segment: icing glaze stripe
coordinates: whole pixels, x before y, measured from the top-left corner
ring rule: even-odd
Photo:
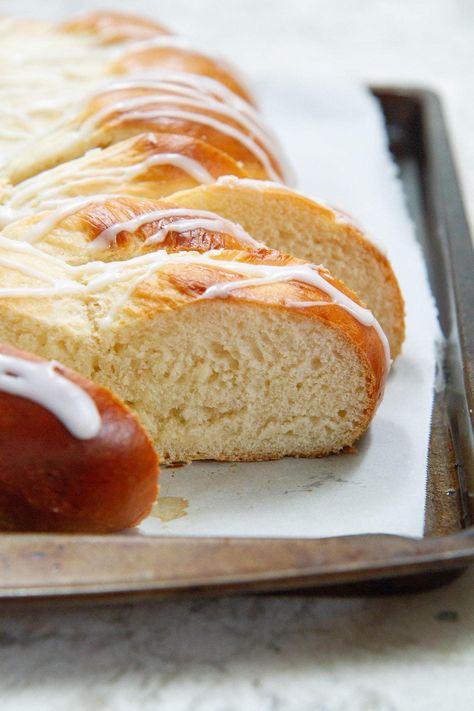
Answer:
[[[74,214],[84,207],[99,202],[115,198],[126,197],[122,195],[101,194],[84,197],[75,198],[68,200],[60,207],[36,223],[28,226],[27,233],[23,236],[23,240],[29,243],[34,243],[42,239],[46,234],[52,230],[64,219]]]
[[[0,391],[25,398],[42,406],[53,414],[76,439],[88,440],[96,437],[100,430],[101,424],[101,418],[94,401],[84,390],[57,371],[59,365],[56,361],[46,362],[34,362],[10,355],[0,354]]]
[[[198,229],[203,229],[231,235],[243,242],[255,247],[261,247],[262,244],[253,239],[243,228],[236,224],[211,212],[200,210],[191,210],[187,208],[171,208],[158,210],[142,214],[123,222],[117,223],[102,231],[91,244],[91,248],[106,248],[115,242],[117,235],[123,231],[133,233],[145,224],[170,217],[183,217],[184,219],[169,223],[163,226],[146,240],[145,244],[155,244],[163,241],[169,232],[186,232]]]

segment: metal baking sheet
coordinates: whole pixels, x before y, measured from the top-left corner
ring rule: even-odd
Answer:
[[[471,526],[471,494],[474,489],[472,426],[474,337],[469,306],[474,300],[472,247],[439,100],[431,93],[423,90],[379,89],[373,90],[381,102],[393,153],[398,164],[427,265],[447,345],[443,358],[443,373],[447,386],[435,396],[429,452],[425,536],[422,540],[377,534],[314,539],[143,537],[126,534],[94,536],[7,534],[0,536],[0,599],[5,601],[58,600],[67,601],[119,600],[153,596],[315,589],[320,592],[383,591],[426,588],[449,580],[474,559],[474,530]]]

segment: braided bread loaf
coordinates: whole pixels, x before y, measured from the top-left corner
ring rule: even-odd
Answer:
[[[390,349],[383,330],[364,302],[369,303],[387,331],[394,356],[399,353],[403,336],[403,302],[389,262],[350,221],[280,184],[290,176],[276,139],[260,117],[244,87],[228,67],[188,48],[154,23],[97,13],[55,28],[23,28],[25,32],[47,34],[53,46],[67,44],[89,57],[58,111],[45,112],[37,124],[44,132],[6,161],[3,168],[0,250],[0,339],[47,358],[55,358],[119,395],[140,417],[165,462],[200,459],[255,460],[288,456],[319,456],[348,447],[365,431],[381,398],[390,363]],[[45,60],[42,71],[57,97],[66,80],[61,67]],[[11,110],[35,112],[25,93]],[[313,262],[330,265],[332,274]]]

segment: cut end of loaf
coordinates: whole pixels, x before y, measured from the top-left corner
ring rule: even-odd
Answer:
[[[0,324],[0,337],[38,354],[61,361],[114,392],[137,412],[165,461],[183,461],[196,459],[245,460],[271,459],[286,456],[321,456],[350,446],[367,427],[379,401],[387,372],[383,342],[374,328],[363,324],[349,311],[336,305],[322,288],[297,280],[292,270],[303,265],[293,258],[274,252],[221,251],[208,256],[192,253],[147,255],[140,274],[128,271],[127,263],[116,262],[112,282],[101,282],[109,265],[95,263],[92,274],[78,270],[78,279],[99,278],[98,288],[57,297],[4,299]],[[58,262],[49,263],[41,252],[22,255],[19,271],[9,268],[4,272],[10,286],[15,273],[19,284],[29,288],[38,285],[29,269],[42,265],[48,274],[62,281],[74,275]],[[243,286],[242,281],[266,267],[273,269],[289,266],[291,280]],[[323,281],[353,301],[355,309],[358,300],[343,286],[324,272]],[[209,289],[237,284],[226,298],[205,298]],[[28,275],[21,271],[27,265]]]
[[[340,218],[338,212],[285,187],[265,181],[241,180],[233,179],[201,187],[168,196],[170,200],[180,205],[213,211],[240,224],[256,239],[274,248],[315,264],[324,264],[332,274],[345,283],[373,312],[387,336],[393,359],[399,355],[405,335],[404,314],[404,301],[395,275],[387,258],[350,220]]]
[[[197,303],[133,328],[133,336],[127,328],[118,329],[104,348],[95,378],[107,384],[137,411],[156,444],[163,462],[187,461],[203,459],[253,461],[291,456],[322,456],[350,446],[365,430],[376,406],[376,379],[368,363],[346,337],[321,321],[254,306],[239,307],[229,302],[217,301],[208,304]],[[159,388],[150,388],[148,383],[161,383]]]

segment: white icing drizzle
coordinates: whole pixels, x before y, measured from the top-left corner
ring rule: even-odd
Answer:
[[[32,401],[42,406],[53,414],[74,437],[83,440],[92,439],[98,435],[101,425],[101,418],[94,401],[84,390],[56,370],[61,365],[54,361],[48,362],[35,362],[14,356],[0,354],[0,390]]]
[[[183,73],[174,74],[144,75],[130,76],[125,80],[109,84],[92,94],[91,98],[116,91],[131,90],[153,90],[156,94],[139,97],[143,103],[160,101],[155,92],[168,92],[193,99],[200,105],[220,112],[241,123],[261,141],[270,152],[281,152],[276,136],[257,111],[245,101],[217,80],[205,76]],[[176,97],[166,97],[166,102],[172,98],[176,101]]]
[[[3,100],[0,104],[0,115],[2,119],[2,124],[0,124],[0,138],[2,139],[15,141],[18,140],[24,140],[26,136],[30,135],[31,131],[30,123],[26,112],[12,106],[4,105]]]
[[[26,125],[26,117],[23,111],[20,110],[13,107],[4,106],[0,104],[0,114],[7,117],[14,119],[22,124],[22,125]],[[27,128],[29,126],[24,126]]]
[[[219,132],[232,138],[241,144],[252,154],[256,157],[258,161],[264,168],[270,177],[278,181],[279,176],[273,167],[267,154],[252,138],[245,134],[239,129],[213,117],[190,111],[169,107],[164,109],[159,109],[147,111],[131,111],[125,114],[119,119],[111,121],[112,127],[115,123],[119,123],[123,120],[146,120],[152,123],[162,118],[179,119],[196,123],[212,128]]]
[[[120,118],[111,118],[110,125],[112,126],[123,121],[132,120],[145,120],[153,123],[161,118],[182,119],[210,127],[234,139],[250,151],[264,167],[267,173],[276,180],[280,178],[273,167],[267,154],[255,140],[238,128],[211,116],[170,106],[160,109],[154,109],[146,110],[142,107],[148,103],[163,103],[170,102],[175,105],[180,104],[197,108],[205,108],[202,102],[194,102],[190,100],[165,95],[157,98],[147,97],[140,97],[114,103],[100,111],[84,123],[81,130],[88,131],[101,121],[116,112],[120,112]],[[230,113],[225,109],[218,112],[226,114]]]
[[[263,245],[252,238],[241,226],[214,213],[201,210],[191,210],[187,208],[169,208],[156,210],[142,214],[123,222],[117,223],[103,230],[91,244],[92,248],[104,249],[114,243],[118,234],[124,232],[134,233],[145,224],[170,217],[181,217],[185,219],[170,222],[162,227],[155,233],[147,238],[144,244],[155,244],[163,242],[169,232],[183,233],[198,229],[203,229],[219,233],[230,234],[240,241],[255,247],[262,247]]]
[[[209,59],[233,76],[245,90],[248,95],[250,95],[249,89],[246,85],[246,81],[239,70],[230,62],[226,59],[220,56],[206,54],[203,50],[192,45],[187,38],[175,35],[161,35],[156,37],[143,40],[128,44],[125,52],[121,54],[118,59],[127,59],[128,55],[152,48],[157,48],[176,49],[194,53]],[[151,73],[156,73],[156,69],[152,65],[148,71]]]
[[[44,210],[57,207],[72,199],[66,195],[61,198],[61,189],[68,190],[67,182],[60,179],[70,177],[71,169],[66,163],[50,171],[28,179],[14,188],[13,194],[9,200],[0,207],[0,228],[5,226],[31,213],[34,207],[39,205]],[[80,185],[85,186],[107,181],[110,185],[119,185],[124,182],[144,174],[153,166],[174,166],[193,178],[199,184],[209,184],[214,182],[214,178],[200,162],[182,154],[174,153],[159,153],[131,165],[112,167],[106,167],[82,166],[81,171],[82,178],[74,178],[74,186]],[[85,200],[89,199],[81,196],[78,200]],[[103,199],[112,196],[103,194]],[[27,204],[28,209],[24,208]]]
[[[120,112],[122,120],[139,118],[150,119],[166,116],[186,118],[178,108],[166,107],[166,115],[159,109],[145,111],[148,104],[169,103],[212,111],[231,119],[242,126],[264,146],[265,151],[250,137],[237,128],[224,123],[210,116],[205,122],[202,115],[189,112],[188,119],[211,126],[217,130],[231,136],[247,147],[265,167],[270,176],[278,181],[279,177],[272,167],[266,152],[276,156],[281,165],[286,166],[286,161],[276,137],[262,119],[256,110],[218,81],[197,75],[176,73],[171,75],[158,77],[140,76],[109,84],[90,95],[89,99],[111,92],[131,89],[154,90],[153,94],[143,95],[113,102],[97,111],[83,122],[81,131],[88,132],[115,113]],[[233,129],[231,134],[227,129]]]
[[[209,184],[213,182],[214,178],[204,166],[198,161],[182,154],[174,153],[161,153],[150,157],[138,163],[123,168],[123,179],[132,179],[146,172],[150,167],[160,165],[171,165],[178,168],[187,174],[200,184]],[[120,176],[117,181],[121,180],[122,176]]]
[[[18,127],[9,128],[6,126],[0,126],[0,138],[4,140],[11,141],[17,141],[24,140],[29,133],[27,129],[25,129]]]
[[[201,96],[204,93],[234,106],[250,116],[258,115],[257,111],[243,99],[226,86],[217,80],[207,76],[184,72],[174,72],[152,71],[131,74],[122,79],[115,80],[104,85],[99,86],[98,89],[88,95],[84,103],[88,103],[92,99],[109,92],[133,89],[160,89],[165,87],[177,89],[179,87],[197,90]]]
[[[160,89],[162,84],[176,92],[179,87],[187,89],[188,95],[192,96],[189,90],[194,90],[194,98],[201,98],[205,95],[219,101],[236,110],[240,116],[244,115],[260,130],[271,143],[270,148],[277,158],[280,165],[284,167],[284,171],[288,182],[294,178],[279,140],[272,128],[268,125],[259,112],[254,107],[224,84],[209,76],[184,72],[165,72],[154,71],[138,74],[132,74],[124,80],[107,85],[100,90],[96,95],[112,89],[133,89],[137,88],[150,89]]]
[[[322,291],[332,298],[333,303],[345,309],[349,309],[352,314],[365,326],[372,326],[374,317],[369,310],[358,305],[353,300],[327,281],[318,271],[325,267],[308,264],[302,264],[287,266],[257,265],[238,262],[234,270],[238,273],[243,273],[250,278],[216,284],[209,287],[200,298],[226,298],[233,290],[255,286],[283,282],[296,281],[313,286]],[[315,302],[303,302],[307,304],[312,304]],[[229,263],[225,264],[229,269]],[[326,306],[330,302],[324,302]]]
[[[302,194],[276,181],[261,180],[246,178],[238,178],[237,176],[229,175],[220,176],[215,183],[228,187],[249,187],[258,190],[263,191],[276,188],[297,194]]]
[[[50,122],[55,118],[59,119],[60,115],[78,99],[78,89],[74,92],[67,92],[66,88],[58,86],[47,88],[54,96],[44,99],[45,88],[42,84],[38,85],[28,85],[27,77],[22,77],[20,81],[17,76],[16,82],[20,82],[21,89],[7,85],[0,78],[0,95],[3,106],[0,108],[0,112],[16,121],[16,127],[18,131],[23,130],[31,138],[31,132],[37,133],[41,132],[42,124],[36,125],[39,120]],[[59,97],[54,97],[55,92],[60,93]]]
[[[35,247],[31,244],[23,240],[13,240],[3,236],[0,233],[0,247],[2,247],[8,251],[17,252],[29,256],[40,259],[43,261],[69,271],[71,267],[60,258],[49,255]]]
[[[3,266],[9,267],[13,269],[20,270],[24,275],[33,277],[52,284],[56,283],[55,279],[49,275],[39,270],[29,267],[24,264],[18,265],[17,261],[6,257],[0,257],[0,264]]]
[[[56,209],[33,225],[28,225],[27,233],[21,236],[23,240],[30,243],[34,243],[42,239],[45,235],[56,227],[63,219],[74,214],[84,207],[99,202],[119,197],[126,197],[122,195],[101,194],[85,197],[81,197],[67,200]]]
[[[101,232],[90,244],[91,249],[105,249],[115,242],[117,235],[123,231],[133,233],[147,223],[169,217],[181,217],[186,218],[165,225],[147,239],[144,244],[156,244],[164,240],[169,232],[175,232],[182,233],[198,229],[203,229],[234,236],[238,240],[256,248],[265,246],[255,240],[239,225],[212,212],[176,207],[155,210],[141,214],[122,222],[115,223]],[[31,244],[38,242],[64,219],[89,205],[102,202],[112,198],[125,197],[116,195],[95,195],[87,197],[83,197],[61,201],[59,207],[33,225],[29,225],[22,236],[22,240]]]
[[[8,200],[7,202],[0,206],[0,229],[4,229],[8,225],[30,214],[30,210],[20,210],[13,207]]]

